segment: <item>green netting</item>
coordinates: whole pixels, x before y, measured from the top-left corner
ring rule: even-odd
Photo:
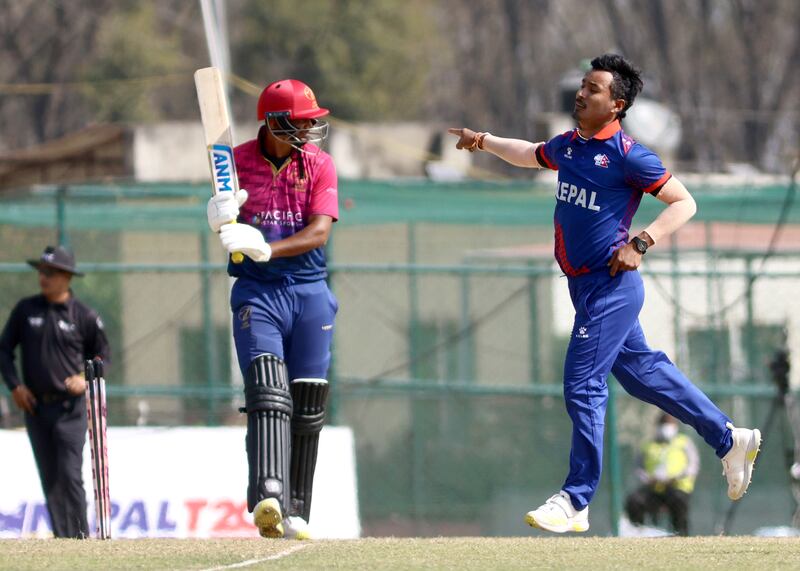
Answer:
[[[561,400],[561,371],[571,323],[571,308],[564,282],[552,260],[552,185],[526,182],[435,184],[425,181],[381,182],[343,180],[340,184],[341,218],[330,241],[331,285],[340,302],[333,348],[331,422],[353,426],[357,450],[360,506],[365,532],[383,535],[478,535],[525,534],[522,515],[558,489],[566,472],[570,425]],[[0,201],[0,318],[4,319],[17,299],[37,291],[35,274],[22,262],[61,237],[71,244],[89,275],[75,282],[75,293],[100,311],[107,325],[114,356],[109,378],[111,424],[240,424],[241,388],[232,370],[225,256],[204,221],[208,184],[153,184],[149,185],[85,185],[15,194]],[[728,252],[724,259],[712,244],[673,257],[670,252],[649,254],[644,273],[648,295],[641,318],[651,343],[664,350],[742,424],[764,423],[774,390],[767,364],[782,340],[784,327],[800,323],[796,295],[800,288],[800,244],[791,244],[762,268],[763,251]],[[624,494],[632,488],[633,456],[642,436],[649,433],[656,410],[620,394],[609,418],[607,469],[592,514],[592,533],[610,533]],[[785,422],[768,438],[755,484],[731,530],[744,533],[761,526],[788,524],[793,509],[785,463]],[[696,221],[762,224],[765,235],[772,233],[786,203],[788,186],[692,188],[700,208]],[[698,440],[703,464],[691,518],[694,533],[715,533],[729,508],[716,457]],[[663,205],[646,196],[637,220],[651,220]],[[797,203],[783,214],[789,224],[800,223]]]
[[[383,224],[412,221],[456,224],[545,225],[551,223],[553,203],[550,184],[535,182],[433,183],[429,181],[382,182],[342,180],[340,186],[341,225]],[[21,198],[4,200],[0,215],[0,224],[34,227],[53,226],[59,218],[59,201],[63,206],[62,220],[67,228],[119,231],[163,230],[199,233],[205,229],[204,212],[209,189],[205,184],[164,183],[145,185],[83,185],[66,187],[61,193],[55,189],[45,189]],[[698,203],[697,221],[717,221],[770,224],[776,222],[786,201],[788,187],[780,185],[744,186],[700,186],[691,188]],[[664,205],[646,197],[637,216],[643,219],[654,217]],[[800,206],[793,204],[787,215],[787,222],[800,223]]]

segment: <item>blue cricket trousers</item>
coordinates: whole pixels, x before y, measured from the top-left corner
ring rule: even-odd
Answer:
[[[644,289],[641,277],[637,271],[621,272],[612,278],[607,272],[602,271],[569,279],[569,291],[576,315],[564,367],[564,393],[566,408],[573,424],[570,470],[562,489],[570,495],[574,507],[580,511],[589,504],[599,483],[602,468],[604,423],[608,397],[607,377],[610,371],[630,395],[658,407],[690,426],[722,457],[732,446],[731,431],[725,425],[731,420],[675,366],[663,352],[653,350],[647,344],[638,319],[644,300]]]
[[[244,375],[252,361],[259,355],[270,353],[283,359],[288,369],[289,379],[306,378],[326,379],[331,357],[330,348],[333,336],[335,315],[338,309],[338,302],[323,280],[311,282],[295,282],[289,277],[277,281],[265,282],[242,277],[234,283],[231,294],[231,307],[233,314],[233,334],[240,369]]]

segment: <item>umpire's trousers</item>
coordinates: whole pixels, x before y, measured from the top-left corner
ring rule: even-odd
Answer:
[[[85,396],[79,396],[51,403],[38,402],[35,415],[25,414],[26,427],[37,465],[54,535],[58,538],[84,538],[88,536],[87,506],[82,476],[82,463],[87,427]]]
[[[576,314],[564,368],[564,392],[566,408],[573,422],[570,470],[562,489],[570,495],[573,506],[580,511],[589,504],[599,483],[602,468],[604,421],[608,397],[607,376],[611,372],[630,395],[656,406],[694,428],[721,458],[732,447],[731,431],[725,425],[731,420],[703,393],[688,380],[663,352],[652,350],[647,344],[638,318],[644,299],[644,289],[641,277],[637,271],[623,272],[612,278],[605,270],[569,279],[569,291]]]

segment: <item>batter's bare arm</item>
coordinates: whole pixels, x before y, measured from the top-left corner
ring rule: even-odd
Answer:
[[[269,243],[272,250],[272,258],[287,257],[296,256],[310,251],[325,245],[329,237],[332,228],[333,220],[330,216],[324,215],[313,215],[309,217],[309,224],[304,228],[298,232],[286,238]]]
[[[467,128],[450,128],[447,132],[460,138],[455,147],[462,149],[473,151],[477,149],[489,152],[497,156],[503,160],[513,165],[526,168],[542,168],[536,158],[535,152],[537,147],[543,143],[533,143],[525,140],[500,137],[487,133],[476,132]]]

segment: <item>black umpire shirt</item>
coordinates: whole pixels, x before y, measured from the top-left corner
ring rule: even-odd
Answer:
[[[72,295],[65,303],[49,303],[42,294],[22,299],[12,311],[0,338],[0,372],[11,391],[20,384],[14,364],[14,351],[17,345],[21,346],[23,380],[36,397],[68,397],[64,382],[67,377],[83,372],[85,360],[98,356],[109,359],[109,348],[102,322],[97,313]]]

